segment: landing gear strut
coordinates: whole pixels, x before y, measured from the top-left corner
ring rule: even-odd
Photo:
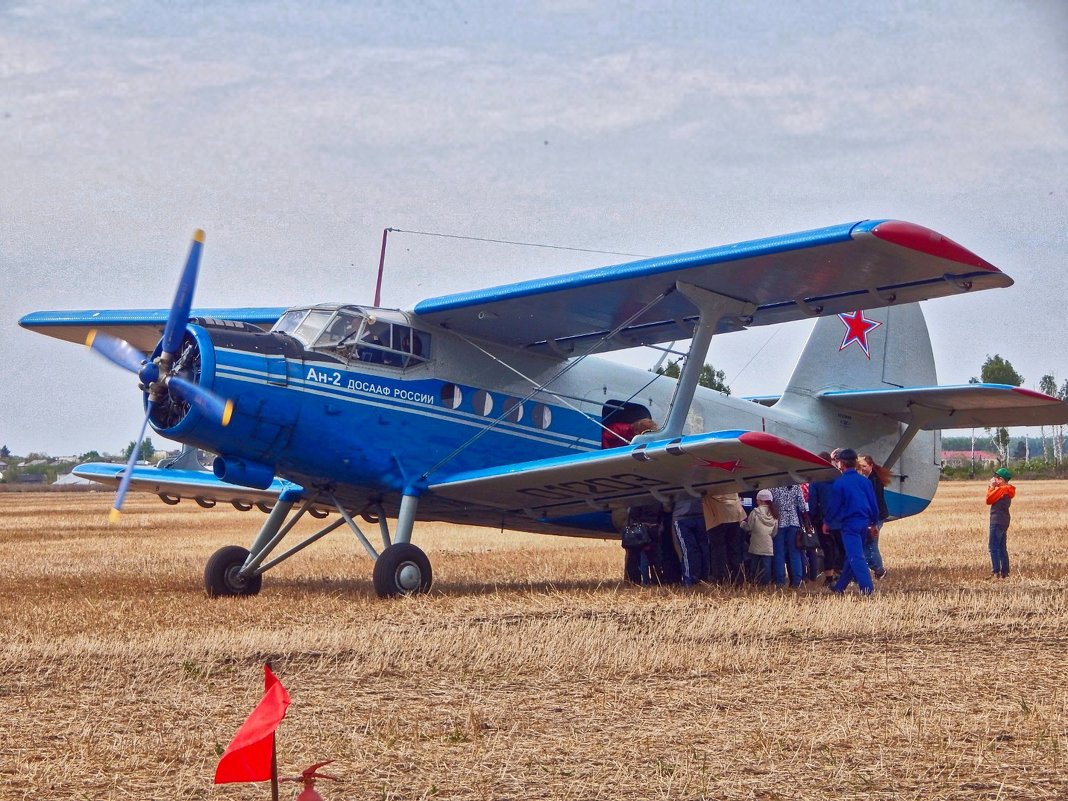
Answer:
[[[396,530],[396,542],[392,541],[384,511],[379,504],[363,514],[365,519],[379,525],[383,548],[380,554],[360,529],[350,513],[331,495],[326,495],[338,511],[340,517],[281,554],[267,561],[268,557],[304,514],[313,510],[314,504],[325,496],[307,499],[291,518],[290,513],[300,495],[288,497],[284,491],[269,513],[250,550],[236,546],[226,546],[215,553],[208,561],[204,575],[205,592],[211,597],[257,594],[261,589],[263,573],[334,530],[347,524],[375,564],[373,572],[373,586],[380,597],[427,593],[432,585],[432,569],[426,554],[410,542],[418,500],[416,496],[406,495],[402,498]]]

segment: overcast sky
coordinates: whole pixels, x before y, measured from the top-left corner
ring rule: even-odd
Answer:
[[[16,453],[118,451],[134,438],[143,411],[133,378],[76,346],[20,330],[16,319],[34,309],[168,307],[194,227],[208,231],[197,306],[271,305],[372,300],[383,227],[658,255],[868,218],[897,217],[936,229],[1005,270],[1016,287],[925,304],[942,383],[964,383],[991,353],[1003,354],[1034,387],[1044,372],[1068,379],[1065,297],[1068,244],[1068,3],[1007,1],[827,3],[678,2],[618,4],[589,1],[463,2],[6,2],[0,1],[0,439]],[[424,297],[622,261],[619,257],[393,234],[387,256],[383,304],[408,308]],[[717,338],[709,355],[738,395],[781,391],[809,327],[795,324]]]

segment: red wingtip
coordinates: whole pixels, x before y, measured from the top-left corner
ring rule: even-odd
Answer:
[[[823,467],[831,467],[831,464],[815,454],[776,436],[762,432],[751,432],[743,432],[738,438],[740,442],[757,449],[803,461]]]
[[[996,267],[957,243],[930,229],[908,222],[891,220],[877,224],[871,231],[874,236],[890,243],[969,266],[993,272],[1000,272]]]
[[[1013,387],[1012,391],[1019,393],[1025,396],[1040,399],[1046,401],[1058,401],[1058,399],[1041,392],[1020,387]]]

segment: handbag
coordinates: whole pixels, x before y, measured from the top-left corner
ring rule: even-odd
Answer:
[[[800,529],[798,536],[798,547],[803,550],[814,550],[819,548],[819,541],[814,527],[810,521],[804,521]]]
[[[641,522],[628,522],[624,527],[621,534],[621,544],[624,549],[636,549],[643,548],[651,544],[652,540],[651,525]]]

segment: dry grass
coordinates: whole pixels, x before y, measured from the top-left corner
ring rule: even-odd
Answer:
[[[385,603],[372,597],[369,564],[355,539],[341,530],[268,574],[260,597],[209,601],[200,590],[204,562],[217,546],[250,541],[261,515],[162,505],[150,496],[134,496],[120,525],[106,526],[107,495],[0,495],[0,593],[4,622],[0,642],[0,797],[65,799],[268,798],[267,785],[210,785],[218,754],[259,697],[262,663],[269,658],[294,700],[279,736],[279,760],[288,774],[326,757],[343,782],[321,788],[328,799],[417,798],[1039,799],[1068,797],[1068,694],[1064,664],[1068,652],[1068,481],[1021,485],[1009,538],[1014,578],[989,582],[982,484],[944,484],[931,511],[884,529],[883,550],[891,572],[872,599],[830,597],[813,588],[801,592],[643,589],[618,584],[622,553],[617,544],[428,526],[416,532],[434,564],[438,590],[429,597]]]

